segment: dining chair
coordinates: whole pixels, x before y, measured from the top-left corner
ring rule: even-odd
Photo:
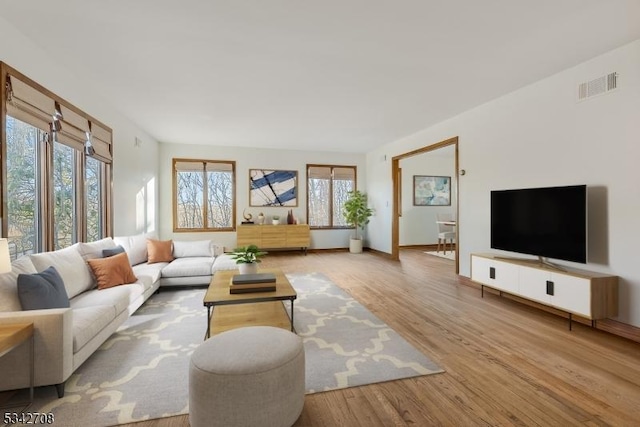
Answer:
[[[436,221],[438,228],[438,241],[437,252],[440,252],[441,243],[443,243],[444,252],[445,256],[447,252],[447,241],[450,240],[450,251],[453,251],[453,246],[456,235],[455,226],[446,224],[448,222],[454,221],[453,216],[447,213],[443,213],[439,214],[436,214]]]

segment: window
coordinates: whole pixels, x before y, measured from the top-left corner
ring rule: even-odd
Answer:
[[[342,210],[343,204],[347,200],[349,192],[356,189],[356,166],[307,165],[307,182],[308,224],[313,228],[341,228],[347,226]]]
[[[70,246],[78,241],[77,236],[79,231],[76,227],[77,222],[76,211],[77,202],[75,197],[77,181],[75,175],[75,171],[76,151],[70,147],[54,141],[53,160],[53,191],[54,203],[53,207],[54,223],[54,249],[61,249]]]
[[[231,231],[235,229],[235,162],[229,161],[178,159],[173,159],[174,217],[174,231]]]
[[[1,116],[0,137],[4,156],[1,163],[2,189],[6,197],[1,214],[3,235],[7,236],[12,259],[31,253],[58,249],[67,247],[79,241],[93,241],[111,234],[112,220],[109,210],[111,193],[107,180],[111,173],[111,130],[4,64],[0,62],[0,73],[7,89],[0,94],[2,102],[6,107],[6,116]]]
[[[26,254],[42,251],[42,241],[40,219],[37,213],[42,211],[41,198],[37,196],[41,193],[41,181],[39,177],[39,141],[45,138],[46,134],[35,127],[7,116],[6,125],[6,158],[7,178],[5,187],[7,191],[7,235],[11,254],[13,259]]]
[[[86,159],[85,172],[85,191],[86,199],[85,203],[86,209],[85,213],[86,217],[86,231],[87,241],[94,241],[104,237],[104,217],[103,194],[102,185],[103,185],[102,162],[96,159],[90,157]]]

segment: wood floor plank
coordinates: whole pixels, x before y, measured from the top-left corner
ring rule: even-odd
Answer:
[[[640,417],[640,344],[635,342],[578,324],[569,332],[566,317],[541,310],[489,292],[482,299],[479,288],[468,285],[469,281],[454,274],[454,262],[424,254],[420,249],[402,250],[399,263],[376,253],[352,254],[341,251],[310,252],[306,257],[300,253],[272,252],[263,260],[262,268],[282,268],[285,273],[322,272],[444,369],[446,373],[315,394],[306,396],[304,410],[296,425],[305,427],[368,426],[636,426]],[[139,427],[188,427],[188,415],[127,425]]]

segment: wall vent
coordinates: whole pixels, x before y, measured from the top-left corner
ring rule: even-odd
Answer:
[[[578,85],[578,101],[582,101],[598,95],[601,95],[609,92],[617,88],[618,84],[618,74],[614,72]]]

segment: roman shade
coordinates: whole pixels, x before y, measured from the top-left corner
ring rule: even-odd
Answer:
[[[331,167],[319,166],[310,166],[308,169],[308,179],[331,179]]]
[[[27,123],[44,131],[49,132],[51,128],[51,124],[56,113],[56,108],[54,99],[46,95],[12,75],[7,74],[6,82],[8,95],[6,105],[8,115],[21,121]]]
[[[194,161],[183,160],[175,162],[175,170],[178,172],[202,172],[205,170],[208,172],[233,172],[233,164],[228,162],[220,162],[198,161]]]
[[[93,121],[89,122],[90,128],[90,143],[94,150],[93,154],[91,156],[99,160],[110,164],[112,160],[112,132]]]
[[[64,105],[60,105],[56,104],[59,109],[59,115],[61,118],[59,121],[60,126],[58,131],[56,131],[56,141],[57,141],[79,151],[83,151],[85,143],[87,139],[87,134],[90,130],[89,125],[89,121],[84,117]]]
[[[347,168],[338,167],[334,167],[333,170],[333,179],[338,180],[349,180],[354,181],[355,179],[355,169],[351,167]]]
[[[56,141],[82,152],[88,145],[94,150],[87,150],[87,154],[103,162],[112,163],[112,132],[108,128],[91,121],[81,112],[57,101],[52,97],[44,93],[31,85],[24,82],[12,74],[7,74],[6,80],[7,96],[6,106],[8,115],[23,122],[27,123],[44,131],[54,133]]]
[[[325,179],[346,180],[355,180],[355,167],[343,167],[321,166],[308,166],[308,179]]]

